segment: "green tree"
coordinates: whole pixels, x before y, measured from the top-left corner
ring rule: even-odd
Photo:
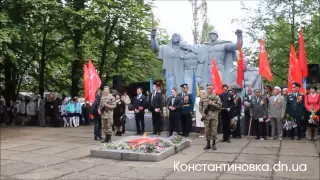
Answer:
[[[277,1],[267,0],[265,1],[260,1],[258,7],[254,9],[247,7],[243,5],[242,10],[250,14],[247,18],[234,21],[247,25],[246,32],[252,43],[258,43],[260,39],[264,39],[266,43],[266,49],[268,53],[269,60],[274,77],[272,84],[277,85],[282,84],[286,84],[287,80],[290,44],[294,44],[298,54],[299,47],[298,49],[299,28],[303,26],[308,63],[320,63],[320,52],[317,47],[320,45],[319,16],[319,1],[305,0],[289,0]],[[245,54],[249,55],[248,57],[254,64],[258,65],[258,58],[259,50],[257,47],[256,49],[246,50]]]

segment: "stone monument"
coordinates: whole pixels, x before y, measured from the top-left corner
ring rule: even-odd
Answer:
[[[216,63],[223,83],[225,84],[229,84],[229,86],[232,82],[229,74],[233,69],[233,61],[237,61],[237,57],[236,52],[238,50],[239,46],[242,46],[242,31],[240,30],[236,30],[237,39],[237,43],[233,43],[229,41],[219,40],[218,39],[218,32],[216,31],[212,31],[209,33],[210,41],[203,44],[203,48],[205,48],[206,55],[206,59],[205,66],[202,77],[202,85],[206,85],[206,84],[210,83],[211,70],[212,64],[212,59],[213,57]]]
[[[192,91],[192,80],[193,72],[195,72],[197,84],[203,86],[211,82],[211,75],[212,59],[214,59],[217,65],[223,83],[226,84],[231,85],[235,84],[237,74],[233,64],[237,59],[237,49],[242,46],[243,38],[241,30],[236,30],[237,44],[230,41],[218,40],[218,31],[212,31],[209,33],[210,41],[203,44],[197,44],[191,45],[184,41],[179,34],[175,33],[169,43],[165,45],[159,45],[156,38],[156,29],[153,29],[151,33],[151,47],[153,51],[157,53],[157,58],[163,61],[163,70],[165,78],[170,77],[173,87],[178,87],[183,83],[187,83]],[[258,69],[247,65],[245,73],[245,87],[260,88],[262,83]]]
[[[191,45],[184,41],[182,37],[177,33],[173,34],[171,39],[168,44],[164,45],[159,45],[156,38],[156,30],[154,29],[151,34],[151,47],[153,51],[157,53],[157,58],[163,62],[163,73],[165,78],[171,78],[172,87],[176,87],[179,91],[180,84],[187,83],[191,88],[193,72],[195,72],[197,77],[201,77],[203,69],[203,64],[205,60],[204,53],[201,53],[202,47],[199,45]]]

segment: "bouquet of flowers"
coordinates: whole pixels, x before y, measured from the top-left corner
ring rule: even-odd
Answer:
[[[235,131],[237,129],[237,125],[238,117],[237,116],[233,118],[232,117],[230,125],[231,127],[231,131]]]
[[[319,116],[315,114],[317,113],[314,111],[313,110],[310,116],[309,123],[312,124],[319,124]]]
[[[291,116],[287,116],[287,118],[285,124],[284,122],[283,129],[287,130],[291,130],[292,128],[296,128],[297,127],[296,123],[292,117]]]

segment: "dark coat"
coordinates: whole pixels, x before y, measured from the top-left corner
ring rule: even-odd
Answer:
[[[192,99],[192,95],[190,94],[186,95],[188,96],[188,101],[186,102],[184,102],[184,96],[182,96],[182,93],[179,93],[178,96],[181,97],[181,98],[183,102],[182,113],[185,114],[189,114],[193,112],[194,104],[194,100]]]
[[[138,96],[137,96],[133,98],[133,102],[132,104],[134,109],[139,109],[139,107],[143,107],[145,109],[148,103],[147,104],[147,100],[146,95],[145,97],[142,93],[139,99]],[[145,113],[144,109],[143,111],[141,111],[137,114],[143,114]]]
[[[91,107],[90,111],[90,115],[91,114],[95,116],[99,116],[98,112],[99,104],[100,106],[101,96],[97,95],[96,96],[95,100]]]
[[[174,97],[170,97],[167,101],[167,107],[172,106],[176,108],[175,110],[170,110],[169,108],[170,116],[179,116],[181,115],[181,111],[183,104],[183,100],[180,96],[176,96],[172,105],[172,98]]]
[[[125,110],[126,106],[124,102],[125,101],[120,100],[119,102],[116,102],[116,107],[114,109],[113,117],[114,121],[114,125],[118,127],[123,125],[124,123],[120,121],[120,117],[125,114]]]
[[[299,104],[297,101],[297,97],[293,94],[288,95],[287,99],[286,108],[286,114],[287,114],[292,117],[298,117],[300,118],[304,116],[306,110],[305,109],[304,103],[304,99],[302,94],[298,93],[298,96],[302,96],[302,100]]]
[[[152,94],[150,94],[149,99],[149,111],[152,111],[150,112],[154,111],[154,109],[160,108],[162,111],[163,105],[163,97],[161,93],[160,92],[156,92],[156,93],[153,99],[152,98]]]

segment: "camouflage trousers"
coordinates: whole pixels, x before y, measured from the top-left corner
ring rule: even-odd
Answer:
[[[101,126],[102,134],[108,135],[112,135],[112,128],[113,122],[113,118],[101,118]]]
[[[216,140],[217,138],[217,132],[218,120],[211,117],[206,117],[204,120],[205,132],[207,141],[208,140]]]

